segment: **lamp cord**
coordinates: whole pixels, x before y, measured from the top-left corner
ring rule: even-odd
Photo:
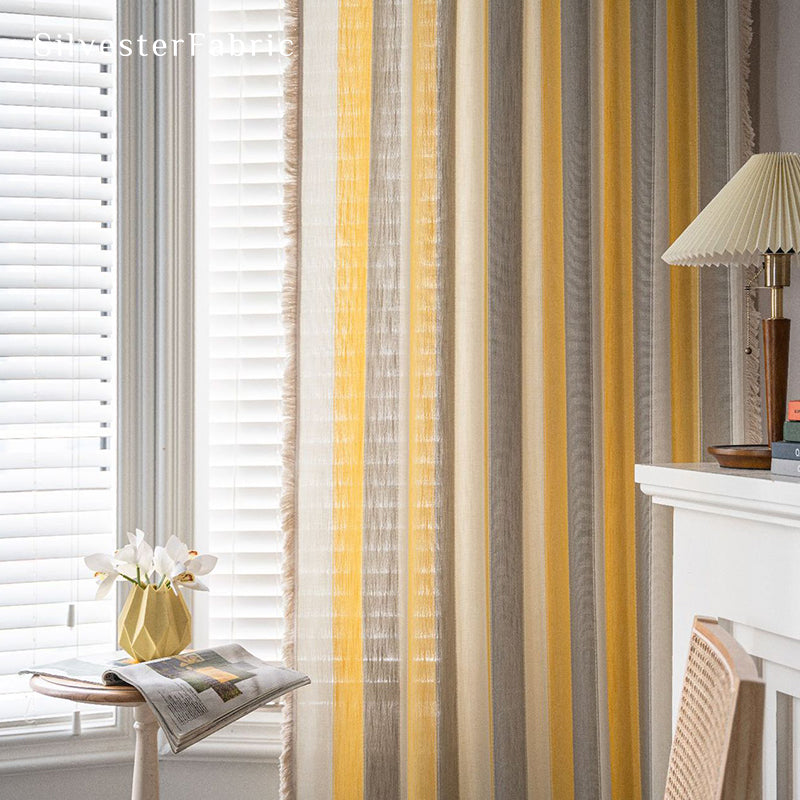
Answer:
[[[750,293],[753,289],[753,285],[760,275],[765,269],[766,262],[762,259],[761,265],[752,276],[745,283],[745,301],[746,323],[746,346],[743,352],[747,355],[752,355],[750,319],[751,317],[751,310]]]

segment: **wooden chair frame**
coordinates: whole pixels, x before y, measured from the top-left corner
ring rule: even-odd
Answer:
[[[736,640],[714,619],[699,616],[694,619],[690,651],[670,758],[665,800],[762,800],[762,750],[765,686],[759,677],[754,661]],[[715,670],[697,674],[697,662],[703,658],[712,659]],[[699,696],[705,708],[697,710]]]

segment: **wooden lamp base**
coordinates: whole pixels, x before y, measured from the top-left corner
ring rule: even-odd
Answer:
[[[786,415],[790,333],[790,320],[783,317],[762,319],[762,327],[764,362],[768,442],[781,441],[783,437],[783,427]]]
[[[790,331],[790,320],[782,317],[773,317],[762,320],[762,327],[765,379],[765,393],[767,413],[767,430],[770,444],[744,445],[725,445],[708,447],[708,452],[716,458],[720,465],[724,467],[746,469],[769,469],[771,465],[771,442],[783,440],[783,426],[786,410]]]

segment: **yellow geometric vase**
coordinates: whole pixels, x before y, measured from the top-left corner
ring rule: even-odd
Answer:
[[[169,588],[156,588],[151,585],[145,588],[132,586],[119,618],[119,646],[138,661],[146,661],[178,654],[191,642],[191,615],[181,594],[176,594]]]

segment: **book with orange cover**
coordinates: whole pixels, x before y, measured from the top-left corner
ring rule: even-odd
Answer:
[[[796,421],[800,421],[800,400],[793,400],[788,402],[787,411],[787,420]]]

